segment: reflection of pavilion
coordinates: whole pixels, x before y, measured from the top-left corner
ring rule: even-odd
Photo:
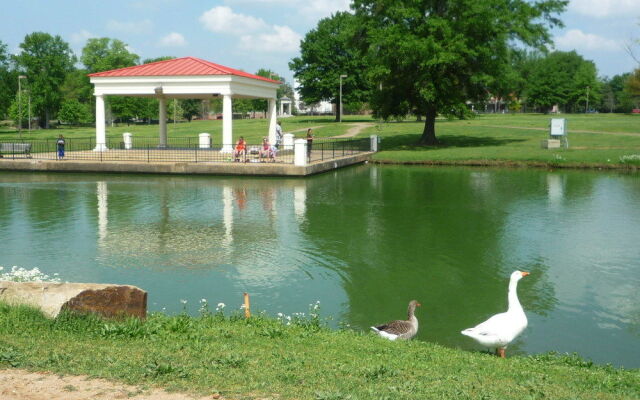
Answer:
[[[116,263],[128,267],[136,267],[125,263],[135,262],[154,269],[163,265],[169,268],[209,269],[221,265],[233,266],[243,280],[281,279],[287,273],[297,268],[293,265],[284,265],[276,260],[287,259],[282,254],[300,238],[299,224],[305,220],[306,182],[297,180],[285,185],[273,186],[267,181],[234,180],[227,179],[197,187],[198,204],[191,207],[181,207],[184,200],[175,194],[185,192],[178,190],[167,190],[171,186],[161,185],[153,193],[154,201],[151,206],[132,207],[126,220],[119,219],[116,213],[109,218],[109,183],[100,180],[96,186],[98,245],[101,253],[109,256]]]

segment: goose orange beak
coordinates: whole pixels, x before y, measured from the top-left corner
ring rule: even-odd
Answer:
[[[421,303],[418,303],[415,305],[420,306],[421,306]]]
[[[530,275],[530,272],[526,272],[524,271],[522,272],[521,273],[523,277]]]

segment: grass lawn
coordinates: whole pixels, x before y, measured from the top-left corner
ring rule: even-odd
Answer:
[[[433,147],[416,145],[424,127],[423,123],[405,121],[383,124],[377,128],[369,129],[366,133],[376,132],[383,138],[380,152],[374,156],[374,160],[396,162],[416,162],[462,164],[472,162],[492,164],[506,162],[541,164],[553,166],[615,166],[640,165],[640,115],[599,114],[577,115],[560,115],[567,118],[570,149],[541,149],[540,142],[547,138],[549,121],[553,117],[546,115],[499,115],[481,115],[471,120],[439,120],[436,124],[436,135],[442,144]]]
[[[341,124],[335,122],[335,118],[331,116],[311,117],[294,117],[281,119],[283,129],[285,133],[296,130],[294,134],[299,138],[305,138],[307,128],[313,128],[314,135],[318,138],[333,136],[343,134],[352,126],[348,123],[363,122],[363,117],[355,117],[345,118],[345,122]],[[180,122],[176,124],[168,123],[167,127],[169,139],[179,137],[188,137],[197,138],[199,133],[210,132],[213,143],[222,143],[222,120],[204,121]],[[259,144],[264,136],[267,136],[268,126],[268,119],[246,119],[233,121],[233,130],[234,142],[240,136],[244,136],[247,141],[252,144]],[[68,138],[84,138],[95,137],[95,127],[70,128],[66,127],[61,127],[56,129],[44,130],[22,131],[22,137],[26,139],[51,139],[56,138],[61,134]],[[132,125],[120,124],[114,127],[108,126],[106,130],[107,137],[121,139],[124,132],[129,132],[133,134],[134,142],[136,137],[147,137],[158,138],[159,125]],[[13,128],[0,128],[0,140],[7,139],[18,139],[18,132]],[[370,118],[364,117],[365,121],[370,122]]]
[[[307,128],[312,127],[317,138],[329,137],[343,134],[357,123],[368,122],[374,125],[361,131],[359,137],[375,134],[382,137],[380,152],[373,157],[376,161],[397,163],[458,164],[522,164],[558,167],[582,167],[623,168],[640,166],[640,115],[604,114],[572,114],[555,116],[536,114],[487,114],[468,120],[438,120],[436,124],[436,134],[441,143],[437,146],[420,146],[416,145],[424,127],[424,122],[409,121],[381,123],[367,116],[346,116],[343,123],[336,123],[332,116],[301,116],[282,119],[284,132],[296,131],[296,137],[304,137]],[[196,121],[189,123],[168,124],[168,138],[187,137],[196,138],[200,132],[210,132],[214,143],[221,143],[222,120],[210,121]],[[541,149],[540,142],[548,137],[548,125],[552,117],[562,117],[568,120],[569,149]],[[266,133],[268,121],[264,119],[234,120],[234,139],[244,136],[250,144],[259,143]],[[94,136],[94,128],[64,128],[23,132],[25,138],[39,139],[54,138],[61,134],[68,138],[85,138]],[[122,138],[122,132],[131,132],[136,137],[158,138],[158,125],[122,125],[107,128],[107,137]],[[0,139],[17,139],[17,132],[12,128],[0,129]]]
[[[220,393],[224,398],[241,399],[271,398],[294,399],[570,399],[640,399],[640,370],[626,370],[596,365],[572,356],[545,355],[500,359],[492,355],[446,348],[425,341],[391,342],[367,332],[327,330],[318,319],[296,319],[288,326],[277,320],[259,316],[248,319],[205,313],[201,316],[152,314],[144,323],[134,319],[121,322],[107,322],[94,317],[63,314],[54,320],[45,319],[38,311],[24,307],[12,307],[0,304],[0,368],[19,368],[37,371],[44,370],[62,374],[82,374],[138,385],[160,387],[205,395]]]

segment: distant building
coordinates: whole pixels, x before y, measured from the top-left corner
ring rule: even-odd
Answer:
[[[296,110],[301,114],[314,115],[314,114],[321,115],[326,115],[335,114],[335,105],[327,101],[323,101],[316,103],[311,104],[305,103],[302,99],[298,90],[299,85],[297,81],[294,80],[294,102]]]

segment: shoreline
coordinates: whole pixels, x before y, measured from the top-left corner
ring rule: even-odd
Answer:
[[[373,158],[368,161],[373,164],[388,165],[427,166],[450,166],[473,167],[495,167],[518,168],[574,169],[579,170],[608,170],[617,171],[636,172],[640,169],[640,165],[626,164],[609,164],[587,163],[558,163],[539,161],[494,160],[480,160],[476,159],[462,160],[425,160],[403,161],[387,159],[377,159]]]

